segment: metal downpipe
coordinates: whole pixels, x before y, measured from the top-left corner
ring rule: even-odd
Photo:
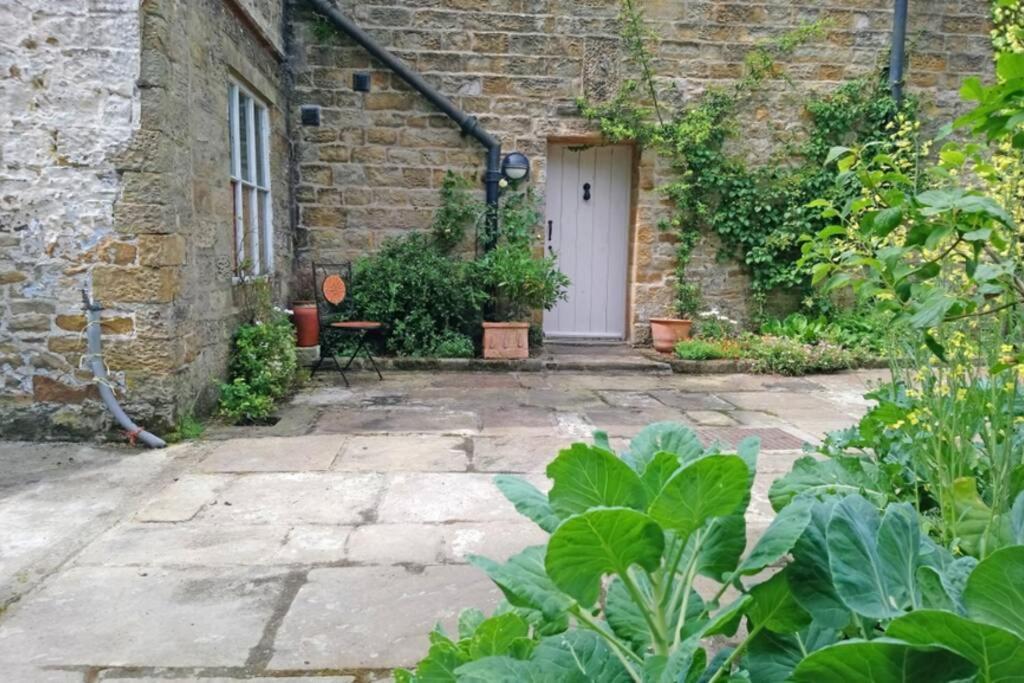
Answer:
[[[502,178],[501,167],[501,142],[481,127],[477,119],[463,111],[444,95],[341,12],[328,0],[306,0],[310,5],[337,28],[361,46],[373,57],[378,60],[457,124],[464,134],[472,136],[487,150],[487,169],[484,177],[486,202],[488,207],[486,248],[492,247],[498,232],[498,206],[500,194],[499,182]]]
[[[84,310],[87,317],[87,347],[89,366],[94,376],[102,400],[108,410],[125,430],[133,443],[137,439],[151,448],[163,448],[167,445],[165,441],[136,425],[127,415],[119,404],[110,386],[102,356],[101,331],[101,316],[102,306],[91,299],[83,287],[82,293]]]
[[[903,95],[903,87],[905,64],[905,50],[908,10],[908,0],[895,0],[894,11],[892,39],[890,54],[889,81],[891,96],[898,104],[902,103]]]

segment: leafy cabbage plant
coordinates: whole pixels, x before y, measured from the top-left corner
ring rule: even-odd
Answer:
[[[597,432],[594,445],[578,443],[560,452],[546,470],[553,484],[547,494],[520,477],[498,476],[497,487],[525,515],[550,534],[547,544],[528,548],[501,564],[478,556],[470,559],[498,585],[507,600],[489,619],[476,609],[461,614],[457,638],[435,628],[427,657],[412,671],[396,671],[398,683],[564,681],[684,683],[736,681],[907,681],[1000,680],[1014,666],[1024,672],[1024,616],[1024,594],[1009,586],[1024,585],[1024,548],[1009,548],[983,561],[955,557],[923,535],[916,512],[908,504],[893,504],[882,510],[854,490],[812,491],[794,496],[748,552],[745,513],[750,502],[759,443],[748,439],[729,455],[703,446],[691,429],[662,422],[644,429],[621,456],[613,451],[606,436]],[[997,591],[999,575],[1009,581]]]

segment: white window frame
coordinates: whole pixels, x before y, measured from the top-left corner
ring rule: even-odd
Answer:
[[[229,82],[230,182],[233,195],[233,228],[235,251],[235,283],[249,278],[272,275],[274,271],[274,234],[272,208],[269,142],[270,117],[267,102],[235,80]],[[245,117],[247,160],[246,174],[242,174],[241,143],[241,117]],[[248,201],[250,207],[249,226],[245,225],[244,201]],[[260,145],[255,144],[257,127],[260,132]],[[249,238],[249,253],[245,254],[247,234]],[[244,106],[239,102],[243,95],[246,99]]]

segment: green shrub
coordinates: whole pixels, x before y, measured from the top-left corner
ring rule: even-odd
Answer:
[[[558,270],[553,257],[535,257],[528,243],[504,242],[478,260],[476,266],[481,284],[493,294],[493,318],[497,321],[522,321],[529,318],[531,311],[539,309],[550,310],[559,299],[564,299],[569,282],[568,278]]]
[[[445,333],[439,338],[435,344],[431,356],[438,358],[470,358],[474,356],[474,347],[473,340],[465,335],[449,331]]]
[[[285,396],[294,384],[298,367],[297,363],[294,328],[286,316],[280,313],[266,314],[266,320],[240,326],[233,341],[229,372],[230,382],[221,384],[221,397],[220,410],[223,415],[235,421],[257,420],[268,417],[272,412],[276,401]]]
[[[675,352],[678,357],[684,360],[734,359],[742,356],[742,348],[738,343],[730,340],[713,340],[691,339],[680,341],[675,348]]]
[[[856,363],[853,354],[847,350],[829,343],[807,344],[785,337],[761,336],[748,339],[749,356],[755,361],[754,370],[761,373],[791,375],[801,375],[819,372],[831,372],[854,367]]]
[[[397,355],[431,356],[440,341],[452,334],[471,336],[479,334],[482,306],[488,297],[476,281],[474,270],[468,262],[443,254],[429,237],[418,233],[386,242],[379,252],[358,261],[355,266],[351,292],[357,317],[383,322],[387,327],[383,341],[386,351]]]

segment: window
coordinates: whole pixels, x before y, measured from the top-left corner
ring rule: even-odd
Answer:
[[[229,92],[229,107],[231,166],[230,178],[233,203],[233,229],[235,249],[235,272],[237,277],[252,277],[273,273],[273,228],[270,183],[269,154],[269,116],[267,107],[250,92],[237,83],[232,83]]]

